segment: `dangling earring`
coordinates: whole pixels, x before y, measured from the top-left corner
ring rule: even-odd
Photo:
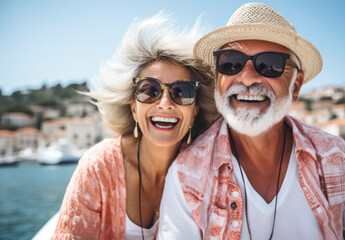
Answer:
[[[189,129],[188,139],[187,140],[187,144],[191,144],[192,140],[191,131],[191,126]]]
[[[138,138],[138,123],[136,120],[135,125],[135,127],[133,133],[134,137],[137,138]]]

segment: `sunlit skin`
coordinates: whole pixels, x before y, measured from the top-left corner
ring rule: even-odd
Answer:
[[[139,122],[139,125],[145,139],[153,144],[161,146],[173,146],[180,142],[186,134],[193,122],[198,110],[194,103],[191,105],[179,105],[173,102],[169,94],[168,88],[165,88],[160,100],[152,104],[141,103],[137,101],[134,101],[131,106],[134,119]],[[140,77],[152,77],[158,79],[163,83],[171,83],[178,80],[190,80],[191,78],[190,73],[183,67],[164,62],[154,62],[145,67],[139,74]],[[156,127],[151,121],[152,117],[178,118],[177,124],[172,128],[164,129]]]
[[[270,90],[274,91],[276,98],[287,95],[294,67],[289,59],[287,61],[284,73],[280,78],[269,78],[262,76],[257,73],[251,60],[248,60],[242,71],[235,75],[229,76],[223,75],[218,73],[217,78],[217,90],[222,95],[232,84],[239,83],[249,86],[255,83],[260,84]],[[261,52],[269,51],[273,51],[286,53],[290,53],[288,49],[280,45],[265,41],[249,40],[237,41],[235,44],[233,43],[226,44],[222,49],[233,49],[238,50],[246,54],[251,56]],[[253,107],[265,109],[270,105],[269,101],[259,102],[242,102],[238,101],[233,97],[231,100],[232,107]],[[293,92],[293,102],[297,100],[298,95],[302,82],[296,81]],[[298,72],[299,79],[303,78],[303,72]]]
[[[142,179],[142,185],[148,196],[149,200],[142,194],[141,199],[142,227],[151,228],[158,218],[150,205],[150,203],[157,209],[159,209],[166,174],[170,165],[177,155],[182,139],[187,133],[189,129],[193,124],[194,119],[198,111],[198,107],[194,104],[187,106],[176,105],[171,99],[167,88],[165,88],[160,99],[156,102],[151,104],[141,103],[135,100],[131,104],[131,108],[134,120],[139,122],[140,130],[142,134],[142,138],[140,144],[140,156]],[[140,226],[139,203],[139,193],[138,195],[139,183],[137,154],[138,138],[134,138],[133,134],[123,135],[122,142],[126,180],[126,212],[131,221]],[[144,68],[139,75],[141,77],[152,77],[158,79],[163,83],[171,83],[177,80],[191,80],[190,73],[183,67],[160,61],[151,63]],[[178,120],[177,124],[168,128],[158,128],[152,121],[152,117],[174,118]]]
[[[283,119],[267,131],[255,137],[250,137],[231,130],[232,135],[236,146],[236,150],[242,166],[253,187],[268,204],[276,196],[276,180],[278,175],[277,164],[280,160],[284,138],[284,130],[287,134],[281,176],[279,186],[282,184],[287,169],[292,147],[292,132],[290,127],[285,127]],[[237,83],[241,83],[247,86],[254,84],[259,84],[274,92],[276,100],[287,95],[294,67],[290,60],[287,60],[285,70],[282,76],[277,78],[269,78],[259,75],[256,71],[251,60],[249,60],[244,67],[237,75],[227,76],[217,73],[217,82],[216,87],[218,92],[223,95],[230,86]],[[243,52],[249,55],[254,55],[261,52],[268,51],[273,51],[289,53],[288,49],[280,45],[270,42],[255,40],[246,40],[224,45],[222,49],[235,49]],[[260,102],[239,101],[234,97],[230,98],[231,107],[236,108],[240,107],[253,108],[258,108],[264,111],[269,107],[271,101],[267,100]],[[303,82],[303,71],[298,71],[296,80],[293,87],[292,94],[292,102],[296,101]],[[234,153],[234,145],[232,149]]]

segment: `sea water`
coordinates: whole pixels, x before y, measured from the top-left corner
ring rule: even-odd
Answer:
[[[39,230],[59,209],[68,183],[77,164],[65,165],[42,166],[34,163],[21,163],[16,166],[6,167],[0,167],[0,240],[31,239]]]

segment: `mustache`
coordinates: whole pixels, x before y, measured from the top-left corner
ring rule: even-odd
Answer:
[[[272,101],[274,101],[276,97],[275,96],[274,92],[272,90],[268,89],[260,84],[255,83],[249,86],[247,86],[241,83],[237,83],[236,85],[230,86],[226,92],[226,95],[230,97],[234,95],[240,94],[255,95],[262,95],[267,97]]]

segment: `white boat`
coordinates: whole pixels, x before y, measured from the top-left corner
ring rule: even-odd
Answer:
[[[55,231],[55,227],[56,228],[59,216],[59,212],[57,212],[37,233],[32,239],[33,240],[44,240],[51,239]]]
[[[12,154],[11,153],[1,156],[0,157],[0,166],[13,166],[17,165],[18,161],[17,161],[15,156]]]
[[[35,150],[31,148],[27,148],[20,151],[19,152],[16,157],[17,160],[21,162],[37,162],[38,154],[37,150]]]
[[[51,165],[64,164],[77,163],[82,156],[84,154],[85,150],[78,150],[75,146],[71,144],[65,139],[60,139],[55,143],[52,144],[48,147],[44,148],[38,150],[37,159],[38,163],[44,165]]]

